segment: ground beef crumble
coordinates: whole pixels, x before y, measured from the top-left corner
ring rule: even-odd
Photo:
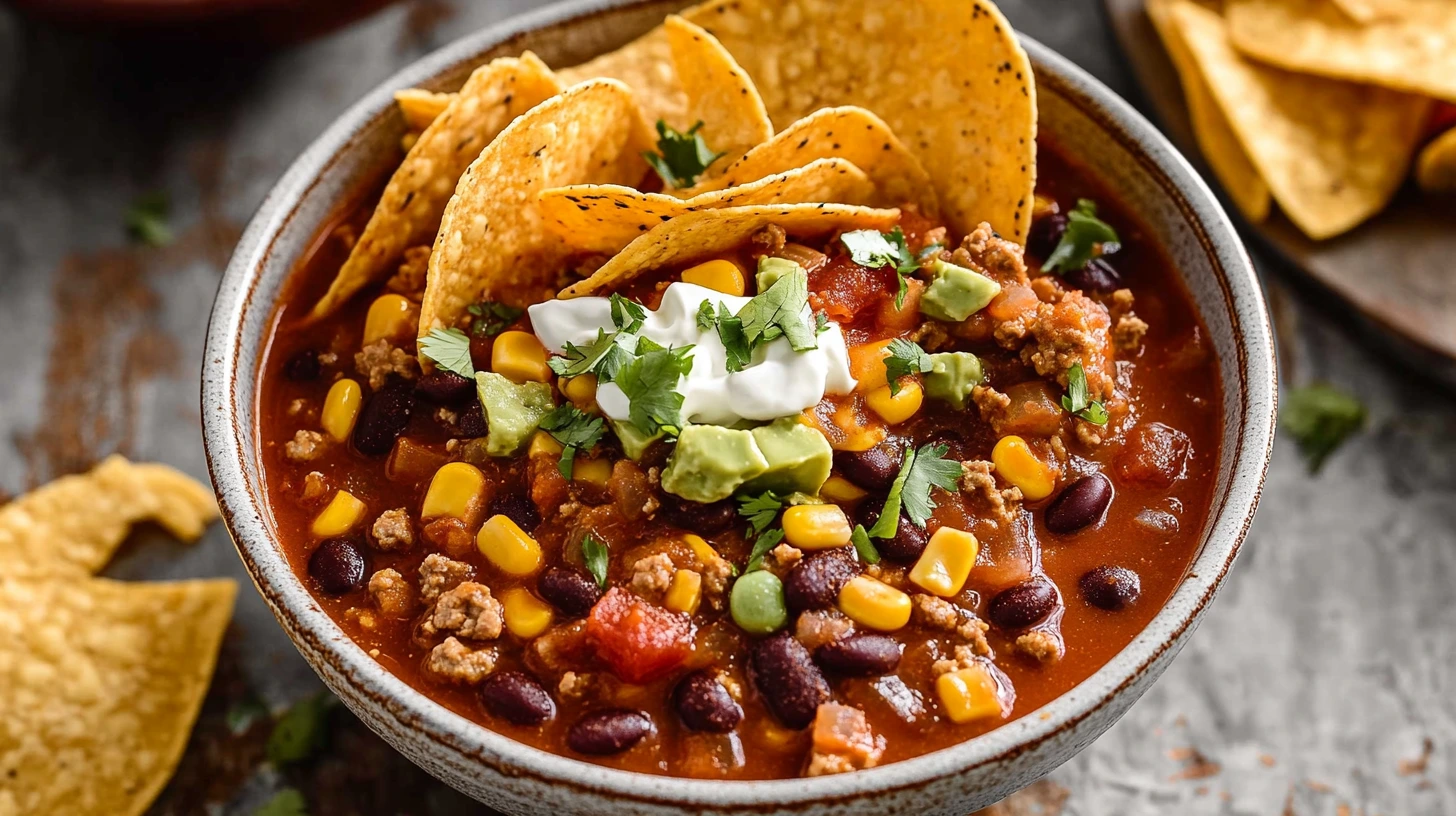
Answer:
[[[415,588],[397,570],[389,568],[376,571],[368,583],[368,591],[378,611],[388,617],[399,618],[407,617],[413,610],[415,605]]]
[[[811,753],[806,765],[805,775],[810,777],[866,769],[876,765],[887,747],[886,739],[881,735],[874,734],[863,711],[853,707],[837,703],[822,703],[818,707],[813,728]]]
[[[658,553],[639,559],[633,563],[630,584],[632,591],[646,599],[653,600],[660,598],[670,586],[675,567],[671,558],[666,553]]]
[[[1063,642],[1059,635],[1052,631],[1036,629],[1027,632],[1017,637],[1015,644],[1017,650],[1034,658],[1043,663],[1054,662],[1062,657],[1064,650]]]
[[[395,346],[387,339],[380,339],[366,346],[354,356],[355,366],[358,373],[368,378],[370,389],[377,391],[385,385],[390,375],[397,375],[407,380],[418,378],[420,371],[416,357]]]
[[[969,611],[941,598],[923,594],[917,594],[912,597],[912,622],[924,627],[955,633],[964,640],[974,655],[991,656],[992,650],[986,636],[990,626]]]
[[[438,676],[457,682],[471,685],[478,684],[493,671],[496,661],[495,649],[485,649],[475,650],[466,646],[454,637],[447,637],[443,642],[433,648],[427,661],[427,669]]]
[[[783,228],[776,225],[770,224],[752,237],[751,242],[755,254],[773,255],[781,251],[785,245],[787,236]]]
[[[419,569],[421,596],[426,602],[434,601],[440,594],[457,586],[473,577],[474,569],[470,564],[453,560],[438,553],[432,553],[424,559]]]
[[[442,631],[454,631],[461,637],[475,640],[491,640],[500,636],[503,624],[503,605],[493,597],[489,588],[473,581],[467,581],[439,595],[432,615],[422,627],[427,635]]]
[[[812,651],[823,645],[848,637],[854,632],[854,623],[846,616],[837,610],[812,610],[801,613],[795,624],[795,638],[808,649]]]
[[[326,478],[320,471],[311,471],[305,477],[300,497],[304,503],[310,504],[321,501],[331,490]]]
[[[983,460],[962,461],[961,491],[968,496],[979,499],[981,503],[997,521],[1004,525],[1014,524],[1016,514],[1023,497],[1019,488],[1013,487],[1000,489],[993,474],[994,466],[991,462]]]
[[[285,443],[285,455],[290,461],[299,462],[307,462],[316,460],[322,455],[327,443],[323,434],[317,431],[299,429],[293,439]]]
[[[377,548],[384,551],[406,551],[414,545],[414,530],[409,514],[403,507],[385,511],[376,520],[371,529],[371,539]]]

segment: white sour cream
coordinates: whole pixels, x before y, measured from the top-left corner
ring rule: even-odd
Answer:
[[[682,412],[685,421],[701,424],[731,425],[742,420],[767,421],[797,413],[820,402],[826,394],[848,394],[857,384],[850,372],[846,344],[839,326],[832,322],[817,338],[818,348],[796,353],[784,337],[756,348],[750,363],[740,372],[731,373],[726,370],[726,351],[715,330],[700,331],[696,318],[702,303],[722,304],[735,315],[752,298],[731,296],[696,284],[677,282],[668,285],[658,310],[648,312],[639,334],[667,347],[693,346],[691,370],[677,388],[684,397]],[[549,301],[528,307],[534,332],[548,350],[562,354],[567,342],[581,346],[596,341],[599,329],[614,332],[609,298],[590,297]],[[606,416],[619,421],[629,419],[629,401],[617,385],[610,383],[598,387],[596,401]],[[812,326],[815,318],[806,306],[803,318]]]

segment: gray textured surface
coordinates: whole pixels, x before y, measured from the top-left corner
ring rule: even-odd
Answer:
[[[391,8],[326,37],[284,50],[159,46],[57,31],[0,11],[0,478],[0,490],[16,493],[117,448],[136,458],[167,461],[205,478],[196,401],[206,311],[235,236],[278,174],[338,112],[401,65],[460,34],[537,4],[531,0],[476,3],[419,0]],[[1320,294],[1287,285],[1280,270],[1264,269],[1274,296],[1286,380],[1327,379],[1358,391],[1372,411],[1371,426],[1311,479],[1290,442],[1279,441],[1262,509],[1241,561],[1195,639],[1161,681],[1107,736],[1032,791],[1001,806],[1011,814],[1444,814],[1456,812],[1456,594],[1456,400],[1388,361]],[[262,749],[258,729],[234,736],[217,726],[227,701],[251,690],[280,706],[319,687],[252,590],[244,588],[215,693],[177,782],[160,800],[156,813],[246,813],[278,783],[297,784],[310,794],[315,813],[461,813],[474,808],[403,766],[357,728],[336,728],[338,760],[284,772],[254,769]],[[1066,54],[1136,102],[1135,94],[1093,0],[1009,0],[1002,5],[1016,25]],[[142,532],[108,572],[123,579],[229,575],[247,582],[224,531],[218,526],[191,549]],[[124,213],[135,196],[158,188],[172,196],[177,242],[162,250],[131,246],[123,230]],[[387,794],[387,779],[403,780],[409,796]]]

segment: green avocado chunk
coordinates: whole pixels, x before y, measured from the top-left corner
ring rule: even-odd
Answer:
[[[937,259],[931,269],[934,278],[921,297],[920,308],[924,314],[935,319],[950,322],[960,322],[989,304],[1001,290],[1000,285],[986,276],[969,269]]]
[[[755,279],[758,293],[763,293],[781,278],[797,269],[801,269],[800,265],[789,259],[766,256],[759,258]]]
[[[781,496],[793,493],[815,496],[829,476],[832,465],[833,452],[828,442],[822,434],[801,422],[798,416],[790,416],[754,429],[752,433],[758,447],[768,463],[768,470],[743,485],[745,491],[756,494],[770,489]]]
[[[931,371],[924,376],[925,391],[928,396],[945,401],[958,408],[965,408],[969,394],[983,379],[982,367],[977,357],[969,352],[930,353]]]
[[[752,432],[709,425],[689,425],[682,430],[668,463],[661,475],[661,487],[669,493],[693,501],[709,503],[730,497],[741,484],[767,471],[769,463],[757,445]]]
[[[650,436],[646,435],[629,421],[619,421],[608,419],[608,423],[618,438],[624,453],[629,459],[636,461],[640,459],[652,443],[664,436],[661,430]]]
[[[486,452],[492,456],[507,456],[515,454],[529,439],[544,415],[555,407],[550,386],[546,383],[532,382],[517,384],[495,372],[476,372],[477,392],[487,424]]]

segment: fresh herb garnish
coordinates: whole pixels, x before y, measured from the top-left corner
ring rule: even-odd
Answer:
[[[900,338],[891,341],[887,348],[888,354],[884,362],[891,395],[897,394],[900,389],[899,378],[911,374],[926,373],[932,371],[932,362],[929,355],[916,342]]]
[[[756,538],[744,571],[746,573],[754,571],[762,567],[762,561],[766,554],[783,540],[784,534],[781,529],[773,528],[762,533]]]
[[[279,790],[268,800],[252,812],[252,816],[308,816],[306,799],[300,791],[290,786]]]
[[[888,233],[883,233],[873,230],[858,230],[841,234],[841,241],[850,252],[851,260],[858,265],[868,268],[893,267],[898,275],[898,289],[895,299],[895,309],[902,308],[908,289],[908,278],[919,268],[920,258],[910,251],[907,240],[901,228],[897,226]]]
[[[1317,473],[1331,454],[1350,437],[1362,429],[1366,420],[1366,410],[1358,399],[1328,384],[1319,383],[1290,389],[1283,399],[1280,412],[1279,424],[1292,435],[1305,457],[1310,474]]]
[[[128,233],[135,241],[154,247],[161,247],[171,243],[175,237],[168,223],[170,204],[167,194],[159,191],[145,194],[135,199],[125,215],[125,225]]]
[[[581,548],[585,566],[601,588],[606,588],[609,558],[608,550],[605,544],[599,541],[591,533],[586,533],[581,542]]]
[[[1070,413],[1095,425],[1105,425],[1110,419],[1104,405],[1099,401],[1089,399],[1087,378],[1081,363],[1077,361],[1068,370],[1068,394],[1061,398],[1062,407]]]
[[[455,373],[468,379],[473,379],[475,374],[470,352],[470,338],[462,331],[456,328],[441,329],[436,327],[418,341],[418,350],[421,355],[433,361],[440,367]]]
[[[726,154],[710,150],[699,132],[704,122],[698,121],[686,132],[679,132],[660,119],[656,123],[658,152],[644,152],[642,156],[669,188],[682,188],[692,186],[711,164]]]
[[[879,562],[880,556],[877,549],[874,545],[863,525],[856,525],[852,533],[851,540],[860,558],[868,564],[875,564]]]
[[[784,505],[784,501],[771,491],[766,491],[758,496],[742,496],[738,497],[739,505],[738,514],[748,519],[750,526],[748,536],[760,535],[773,524]]]
[[[805,322],[803,313],[808,303],[807,274],[801,267],[797,267],[773,283],[766,291],[757,295],[741,308],[736,316],[742,323],[742,332],[750,350],[781,336],[787,338],[794,351],[801,352],[817,348],[816,332]]]
[[[937,504],[932,497],[932,487],[939,487],[948,491],[956,489],[962,470],[960,463],[943,458],[949,447],[944,444],[928,444],[916,450],[907,447],[901,469],[892,484],[880,516],[868,533],[870,537],[884,539],[893,538],[898,531],[898,523],[901,512],[922,530]]]
[[[677,348],[664,348],[646,338],[638,338],[638,354],[617,371],[613,380],[629,400],[629,417],[633,425],[645,435],[651,436],[661,431],[670,436],[678,436],[682,426],[681,409],[684,398],[677,388],[680,378],[688,374],[693,365],[692,346]]]
[[[599,328],[597,339],[591,343],[581,346],[569,342],[565,344],[562,355],[550,357],[547,365],[560,377],[573,377],[591,373],[597,375],[599,384],[612,382],[620,368],[632,359],[632,353],[621,343],[632,335],[616,332],[610,334]]]
[[[752,360],[752,349],[745,334],[743,320],[729,313],[726,306],[720,302],[715,319],[718,336],[725,349],[725,367],[730,372],[742,371]]]
[[[557,468],[568,481],[572,478],[575,457],[578,452],[589,451],[602,437],[604,430],[604,419],[586,414],[569,403],[564,403],[544,415],[539,424],[540,429],[545,431],[564,447]]]
[[[1116,230],[1096,216],[1097,208],[1095,202],[1088,199],[1079,199],[1075,207],[1067,213],[1068,224],[1055,248],[1045,260],[1042,267],[1046,271],[1060,273],[1078,270],[1085,266],[1095,255],[1098,245],[1119,242]]]
[[[268,760],[277,766],[308,759],[316,754],[328,743],[328,717],[333,708],[338,705],[338,700],[330,692],[324,691],[295,703],[277,720],[267,741],[266,752]]]
[[[646,309],[640,304],[630,300],[614,292],[609,298],[611,315],[614,324],[620,332],[633,333],[639,331],[646,319]]]
[[[820,310],[814,313],[815,321],[815,334],[821,334],[828,330],[830,321],[827,314],[824,310]]]
[[[504,331],[524,314],[524,309],[492,301],[482,301],[467,306],[467,311],[473,318],[471,325],[471,335],[475,337],[493,337]]]
[[[230,733],[235,736],[245,733],[251,728],[253,724],[268,717],[269,713],[267,708],[257,696],[250,693],[246,697],[233,704],[225,714],[225,721]]]

